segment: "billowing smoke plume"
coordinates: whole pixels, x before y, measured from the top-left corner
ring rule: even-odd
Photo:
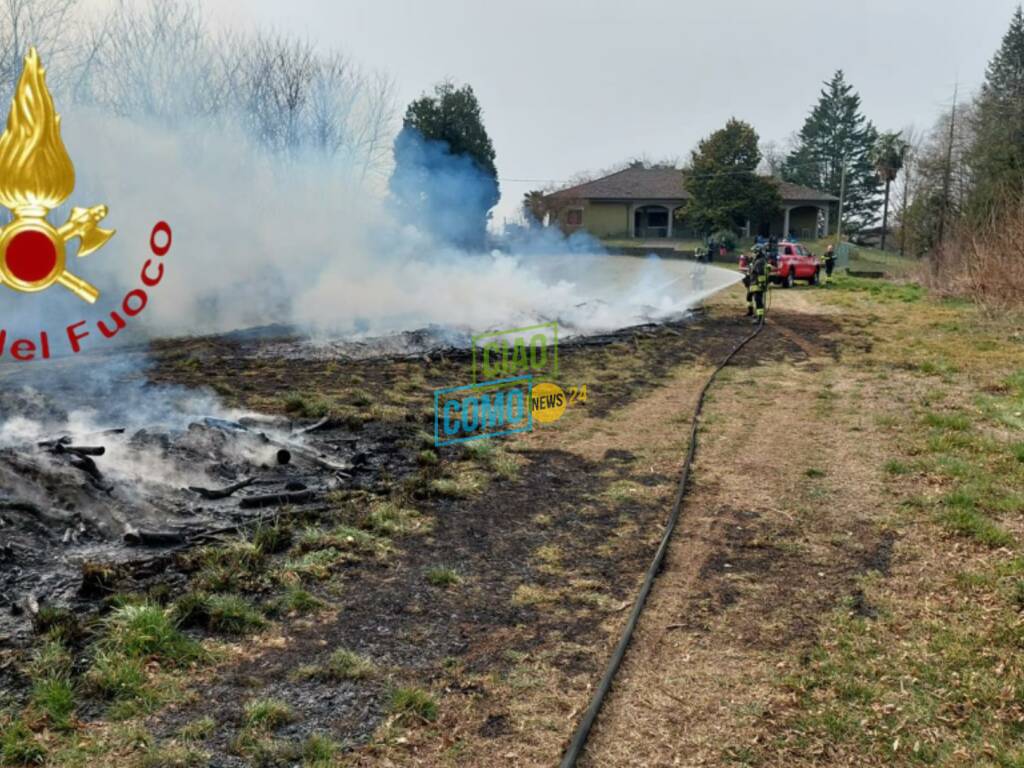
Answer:
[[[471,238],[462,220],[479,221],[481,174],[471,163],[409,135],[397,147],[418,160],[392,179],[390,196],[382,188],[380,149],[390,145],[388,90],[340,57],[324,57],[301,45],[268,36],[231,44],[213,39],[187,5],[163,2],[138,11],[117,10],[75,81],[55,93],[66,145],[76,166],[78,184],[66,206],[108,204],[111,211],[104,223],[119,232],[104,248],[73,264],[73,270],[104,293],[93,308],[56,286],[42,294],[0,293],[7,330],[59,329],[71,321],[100,319],[118,304],[124,292],[138,286],[153,223],[166,219],[175,235],[162,283],[150,292],[149,306],[122,334],[137,341],[141,331],[156,334],[211,332],[276,323],[296,324],[327,333],[372,335],[436,324],[479,330],[538,319],[556,319],[579,331],[600,330],[678,314],[706,294],[735,280],[734,273],[712,268],[695,273],[691,264],[605,258],[595,244],[591,253],[579,253],[580,240],[565,241],[553,230],[521,234],[499,250],[469,252],[456,244]],[[61,224],[67,210],[57,210],[50,219]]]
[[[486,224],[489,212],[498,199],[497,181],[476,163],[470,155],[453,154],[445,141],[426,141],[416,128],[405,126],[398,134],[394,146],[395,166],[389,184],[390,195],[395,204],[395,215],[441,243],[450,244],[466,249],[481,248],[486,240]]]

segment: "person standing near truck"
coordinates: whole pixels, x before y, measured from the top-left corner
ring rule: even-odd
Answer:
[[[835,263],[835,255],[833,245],[829,244],[824,255],[825,277],[825,286],[830,283]]]
[[[742,282],[746,290],[746,299],[747,309],[746,316],[751,317],[754,315],[754,307],[753,298],[751,290],[750,265],[753,260],[753,256],[749,257],[745,254],[741,254],[739,261],[739,267],[742,274]],[[753,249],[755,253],[763,246],[756,244]]]

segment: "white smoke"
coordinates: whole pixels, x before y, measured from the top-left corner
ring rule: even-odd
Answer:
[[[195,123],[170,129],[77,107],[64,113],[63,133],[80,181],[67,205],[109,204],[108,224],[119,232],[104,248],[70,266],[75,273],[97,285],[104,294],[92,311],[60,288],[27,297],[5,294],[0,302],[16,301],[18,312],[34,303],[41,311],[31,313],[31,322],[55,329],[85,317],[101,317],[119,304],[123,292],[139,286],[139,270],[149,255],[150,228],[161,219],[171,224],[174,237],[163,282],[150,292],[150,304],[123,334],[138,341],[140,331],[158,335],[221,331],[277,323],[292,323],[336,334],[378,334],[440,324],[483,330],[537,318],[557,319],[586,333],[680,314],[707,294],[736,280],[734,271],[703,267],[703,287],[696,284],[690,263],[583,254],[532,253],[530,243],[517,242],[517,253],[467,253],[445,245],[393,214],[384,192],[357,182],[345,168],[314,152],[271,156],[225,124]]]

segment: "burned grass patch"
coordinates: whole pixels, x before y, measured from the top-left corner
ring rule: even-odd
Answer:
[[[294,442],[289,463],[258,466],[254,481],[223,498],[199,499],[230,523],[175,544],[149,539],[142,563],[97,561],[89,580],[93,595],[135,594],[133,601],[158,606],[184,636],[218,652],[186,675],[168,662],[168,677],[153,678],[144,663],[94,663],[97,688],[76,714],[102,725],[110,701],[128,701],[121,713],[145,720],[155,761],[191,723],[207,723],[188,749],[228,764],[302,759],[303,753],[337,752],[319,739],[359,752],[370,761],[400,746],[393,728],[408,730],[413,744],[437,738],[431,722],[507,737],[525,726],[524,703],[559,687],[583,700],[587,685],[600,671],[603,651],[656,545],[675,478],[668,472],[648,472],[638,443],[593,460],[523,439],[437,449],[432,446],[432,388],[465,383],[469,356],[456,352],[389,360],[293,359],[266,354],[242,339],[201,339],[157,347],[156,381],[213,387],[233,406],[261,411]],[[568,439],[661,389],[681,366],[717,361],[750,327],[740,320],[704,320],[704,326],[649,327],[565,346],[560,356],[565,382],[587,384],[592,394],[578,421],[556,426]],[[265,729],[250,722],[243,703],[256,699],[282,701],[292,716]],[[395,689],[430,691],[438,719],[393,708]],[[739,360],[741,367],[804,354],[779,340]],[[239,439],[233,424],[201,424],[201,433],[225,446]],[[365,675],[331,655],[338,648],[356,654],[373,669]],[[146,698],[146,688],[160,681],[176,691],[172,702]],[[242,517],[239,498],[270,497],[269,505]],[[251,473],[225,472],[209,491],[229,489]],[[824,322],[800,329],[811,338],[829,331]],[[113,609],[81,595],[101,619]],[[93,658],[85,642],[71,649],[76,659]],[[263,422],[241,423],[242,433],[268,430]],[[139,439],[163,449],[164,435],[148,434]]]

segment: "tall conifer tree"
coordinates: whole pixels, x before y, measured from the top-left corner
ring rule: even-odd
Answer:
[[[799,134],[797,147],[787,158],[782,168],[783,179],[839,196],[844,158],[846,167],[846,188],[844,196],[844,230],[855,230],[876,221],[880,204],[881,184],[876,174],[872,160],[872,151],[879,133],[860,111],[860,98],[846,81],[842,70],[838,70],[822,90],[818,101],[807,118]]]

